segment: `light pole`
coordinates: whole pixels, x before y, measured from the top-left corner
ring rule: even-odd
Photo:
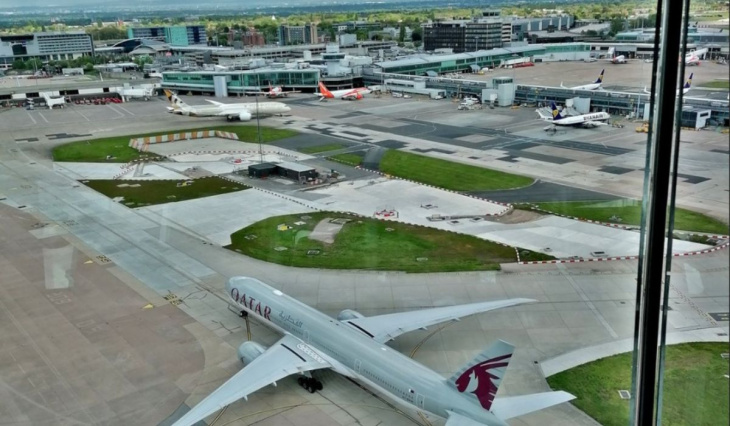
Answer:
[[[257,80],[257,92],[255,96],[256,108],[257,135],[258,143],[259,145],[260,163],[263,163],[263,156],[262,143],[260,123],[259,104],[258,99],[260,92],[261,88],[260,79],[260,73],[256,70]]]

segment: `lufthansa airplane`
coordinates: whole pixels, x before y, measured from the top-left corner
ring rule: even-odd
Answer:
[[[513,299],[477,303],[366,317],[354,310],[344,310],[334,319],[253,278],[233,277],[226,284],[229,302],[246,315],[250,315],[285,335],[268,349],[254,342],[244,342],[238,349],[239,358],[245,367],[180,418],[172,426],[190,426],[230,404],[291,375],[300,375],[298,382],[311,393],[322,389],[322,384],[310,374],[314,370],[330,369],[355,380],[429,419],[444,418],[447,426],[507,426],[505,420],[572,400],[575,396],[562,391],[507,397],[495,397],[515,347],[503,341],[497,341],[447,379],[385,344],[404,333],[474,314],[536,301],[529,299]]]

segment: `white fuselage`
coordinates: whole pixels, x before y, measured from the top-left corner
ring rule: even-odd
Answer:
[[[551,120],[553,124],[563,126],[575,126],[593,122],[605,121],[610,119],[610,114],[603,112],[599,112],[597,113],[593,113],[575,116],[567,117],[555,120]]]
[[[571,87],[568,89],[577,90],[595,90],[601,87],[602,83],[593,83],[591,84],[583,85],[579,86]]]
[[[254,316],[263,323],[281,332],[295,337],[302,342],[303,350],[312,351],[329,360],[338,373],[351,377],[400,404],[425,414],[430,413],[441,418],[448,417],[447,410],[461,413],[482,424],[506,426],[504,422],[480,406],[476,399],[472,400],[447,383],[445,379],[437,373],[386,345],[379,343],[351,324],[331,318],[253,278],[239,277],[230,280],[226,285],[230,303]]]
[[[330,91],[334,98],[342,98],[347,97],[354,96],[358,93],[361,95],[363,95],[371,93],[370,89],[363,87],[362,88],[358,88],[339,90]]]
[[[201,105],[195,106],[183,105],[173,112],[185,115],[205,117],[206,116],[224,116],[228,115],[233,116],[238,115],[242,112],[247,113],[254,117],[258,115],[261,116],[266,116],[282,114],[291,111],[291,108],[285,104],[280,102],[260,102],[258,103],[242,103],[214,105]]]

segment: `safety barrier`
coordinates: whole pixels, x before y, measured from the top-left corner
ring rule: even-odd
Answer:
[[[164,134],[135,138],[130,139],[129,146],[142,152],[148,151],[149,145],[153,144],[173,142],[184,140],[202,139],[206,138],[217,137],[234,140],[239,140],[238,135],[234,133],[215,130],[200,130],[191,132]]]

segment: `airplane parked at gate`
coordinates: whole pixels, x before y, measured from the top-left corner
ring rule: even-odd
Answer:
[[[436,418],[446,419],[446,426],[507,426],[505,420],[572,400],[575,396],[563,391],[508,397],[495,397],[515,347],[503,341],[497,341],[456,372],[450,379],[444,380],[443,376],[384,344],[404,333],[486,311],[533,302],[529,299],[514,299],[435,308],[367,317],[353,310],[345,309],[334,319],[253,278],[233,277],[226,284],[229,301],[243,315],[250,315],[285,335],[268,349],[252,341],[245,342],[238,348],[238,356],[246,366],[175,422],[172,426],[190,426],[239,399],[245,399],[254,392],[294,374],[300,374],[298,382],[311,393],[322,389],[322,383],[310,375],[313,370],[331,369],[385,395],[411,410],[415,410],[426,420]]]
[[[685,64],[688,66],[699,66],[701,63],[700,59],[707,53],[707,47],[702,49],[697,49],[690,52],[686,54],[685,59]],[[680,61],[681,63],[681,58]]]
[[[347,100],[359,100],[363,98],[363,95],[371,93],[370,88],[364,87],[332,91],[328,90],[324,84],[320,80],[319,84],[319,88],[320,92],[315,94],[320,97],[320,101],[327,99],[335,99],[335,98]]]
[[[575,90],[595,90],[600,88],[603,82],[604,75],[605,69],[603,69],[597,79],[593,83],[579,86],[569,87],[565,87],[561,81],[560,87]]]
[[[599,112],[573,116],[563,116],[561,112],[558,109],[554,102],[551,102],[552,117],[547,117],[541,114],[540,110],[536,110],[543,120],[551,123],[551,125],[544,128],[545,131],[555,130],[556,126],[568,126],[590,128],[606,125],[608,120],[610,119],[610,115],[605,112]]]
[[[59,97],[52,97],[47,94],[48,93],[43,92],[42,95],[49,109],[53,109],[54,106],[58,106],[62,108],[66,105],[65,99],[63,96]]]
[[[290,107],[283,103],[279,102],[237,103],[227,104],[210,100],[205,100],[213,105],[192,106],[185,103],[175,94],[169,90],[164,91],[173,106],[168,107],[168,112],[184,115],[201,117],[210,116],[219,116],[226,117],[227,121],[237,120],[246,121],[250,120],[257,115],[264,116],[280,115],[290,111]]]
[[[245,94],[248,95],[262,95],[268,98],[275,98],[286,97],[290,94],[295,93],[301,93],[301,91],[295,90],[289,90],[285,91],[281,86],[277,86],[273,87],[269,85],[269,91],[246,91]]]
[[[683,94],[687,94],[691,88],[692,81],[693,77],[693,73],[691,73],[689,77],[687,79],[684,85],[683,85],[681,93]],[[644,93],[651,94],[651,90],[650,92],[645,86],[644,91]],[[676,96],[678,97],[680,93],[679,88],[676,92]]]
[[[616,56],[615,53],[615,49],[616,48],[612,47],[607,51],[607,56],[609,57],[605,60],[609,61],[614,64],[625,64],[627,63],[627,59],[624,55],[620,55]]]

